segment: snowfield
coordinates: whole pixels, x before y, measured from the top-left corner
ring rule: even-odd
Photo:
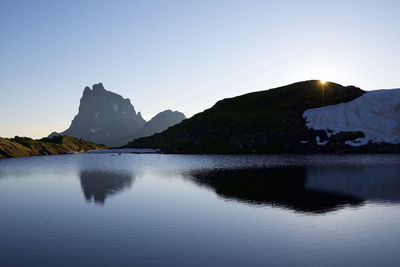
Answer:
[[[329,136],[340,132],[360,131],[365,134],[365,138],[360,138],[350,141],[346,141],[346,144],[353,146],[359,146],[367,144],[370,141],[374,143],[379,143],[384,142],[394,144],[400,143],[400,89],[391,89],[389,90],[378,90],[366,92],[365,94],[349,102],[306,110],[302,115],[306,120],[306,126],[311,129],[318,130],[325,130]],[[333,131],[329,134],[328,130]]]

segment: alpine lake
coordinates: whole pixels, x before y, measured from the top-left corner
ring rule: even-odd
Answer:
[[[254,266],[400,266],[400,155],[188,155],[105,153],[31,157],[0,160],[0,266]]]

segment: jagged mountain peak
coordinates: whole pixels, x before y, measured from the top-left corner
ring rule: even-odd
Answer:
[[[166,110],[158,114],[147,123],[143,118],[141,112],[136,112],[134,107],[131,103],[130,99],[124,98],[120,95],[105,89],[102,83],[96,83],[91,88],[87,86],[84,88],[82,96],[80,100],[79,111],[72,121],[70,127],[62,133],[53,132],[48,137],[53,137],[59,135],[69,135],[74,137],[81,138],[100,144],[104,144],[114,146],[119,146],[124,145],[137,136],[145,136],[160,132],[180,122],[185,119],[185,115],[179,111]]]
[[[79,111],[71,123],[71,126],[65,131],[59,134],[72,136],[92,141],[98,143],[110,145],[117,145],[114,141],[130,133],[137,131],[142,128],[145,122],[140,113],[136,112],[130,100],[124,98],[120,95],[106,90],[101,82],[93,85],[92,88],[85,87],[80,102]],[[52,133],[51,136],[57,135]]]
[[[87,96],[95,94],[99,94],[103,93],[110,92],[105,89],[102,83],[96,83],[98,84],[93,84],[92,89],[88,86],[87,85],[84,89],[83,96]]]
[[[106,91],[102,83],[97,83],[99,84],[94,84],[92,87],[94,92],[102,92]]]
[[[96,116],[94,117],[98,118],[102,110],[107,110],[111,112],[118,112],[123,114],[121,115],[132,116],[138,116],[142,119],[135,111],[134,107],[131,103],[130,99],[126,99],[122,97],[122,96],[110,91],[107,91],[104,87],[102,83],[98,83],[93,85],[92,89],[85,87],[83,95],[80,102],[80,109],[90,109],[91,112],[95,112]],[[93,105],[94,102],[97,105]]]

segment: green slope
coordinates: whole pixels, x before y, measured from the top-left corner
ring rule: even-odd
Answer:
[[[308,140],[315,137],[310,135],[310,131],[306,129],[304,120],[302,116],[303,112],[308,109],[350,101],[362,95],[365,91],[353,86],[345,87],[335,83],[327,83],[323,85],[320,81],[313,80],[296,83],[273,89],[251,93],[218,101],[213,107],[195,115],[179,124],[172,127],[161,133],[148,137],[137,139],[127,145],[127,147],[142,148],[161,148],[164,152],[175,153],[247,153],[298,152],[304,151],[304,146],[299,145],[302,140]]]
[[[24,137],[16,137],[11,139],[5,138],[0,138],[0,158],[31,156],[48,155],[63,154],[74,151],[83,151],[94,150],[98,149],[105,148],[105,146],[95,144],[91,142],[76,138],[67,136],[59,136],[51,138],[45,138],[38,140],[34,140],[30,138]]]

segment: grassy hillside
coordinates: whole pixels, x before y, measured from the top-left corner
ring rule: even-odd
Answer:
[[[310,135],[310,131],[306,129],[304,120],[302,116],[303,112],[308,109],[350,101],[362,95],[365,91],[353,86],[345,87],[335,83],[323,84],[319,81],[313,80],[296,83],[273,89],[251,93],[218,101],[213,107],[195,115],[179,124],[172,127],[161,133],[148,137],[137,139],[127,145],[128,147],[143,148],[161,148],[164,152],[179,153],[259,153],[292,152],[296,150],[302,150],[304,146],[300,146],[301,140],[308,140],[315,137]]]
[[[24,137],[17,137],[9,139],[7,138],[0,138],[0,158],[16,157],[31,156],[48,155],[63,154],[74,151],[84,151],[100,149],[105,147],[102,145],[98,145],[88,141],[67,136],[58,136],[51,138],[45,138],[38,140],[34,140],[30,138]]]

